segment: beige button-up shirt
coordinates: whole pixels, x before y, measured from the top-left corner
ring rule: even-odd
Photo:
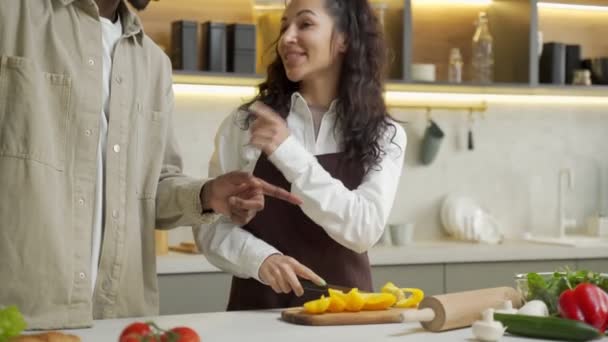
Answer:
[[[93,0],[9,0],[0,3],[0,305],[16,304],[24,314],[30,328],[57,328],[90,326],[93,319],[149,315],[158,313],[158,294],[153,229],[205,223],[213,217],[202,216],[199,193],[204,181],[184,177],[172,127],[173,99],[170,62],[166,56],[143,32],[139,20],[122,3],[120,9],[124,33],[115,49],[111,74],[110,112],[107,145],[104,236],[97,280],[92,294],[89,279],[99,124],[99,116],[102,106],[102,47],[101,26],[97,8]]]

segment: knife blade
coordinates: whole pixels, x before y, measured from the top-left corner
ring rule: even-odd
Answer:
[[[328,284],[324,286],[318,285],[309,280],[305,279],[299,279],[300,282],[302,286],[305,291],[312,291],[321,293],[328,294],[328,289],[330,288],[342,291],[346,293],[353,289],[351,287],[339,286],[341,285]]]

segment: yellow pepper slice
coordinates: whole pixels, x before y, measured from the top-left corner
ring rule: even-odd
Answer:
[[[361,293],[360,294],[357,288],[354,288],[346,294],[346,305],[345,309],[346,311],[355,312],[360,312],[363,307],[365,303],[365,299]]]
[[[393,294],[389,293],[369,293],[363,294],[364,300],[365,298],[365,303],[362,309],[365,310],[384,310],[392,306],[396,302],[396,298]]]
[[[393,294],[396,298],[397,302],[401,301],[405,299],[405,295],[401,289],[399,288],[391,282],[388,282],[382,287],[381,292],[384,293],[388,293]]]
[[[422,290],[415,288],[403,288],[399,290],[401,290],[406,297],[395,304],[395,307],[402,308],[413,308],[417,307],[420,302],[424,299],[424,293]],[[404,294],[410,294],[409,295]]]
[[[346,304],[346,294],[341,291],[329,288],[328,290],[330,298],[330,304],[327,310],[329,312],[335,313],[342,312],[345,310]]]
[[[424,293],[421,289],[413,288],[399,288],[391,282],[387,282],[382,288],[381,292],[386,293],[390,293],[394,295],[397,300],[394,306],[400,308],[412,308],[416,307],[422,301],[424,297]]]
[[[327,311],[331,301],[329,297],[321,296],[321,298],[316,300],[314,300],[304,303],[304,310],[306,313],[313,314],[321,314]]]

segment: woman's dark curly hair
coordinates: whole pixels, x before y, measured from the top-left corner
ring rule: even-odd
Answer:
[[[382,95],[384,84],[387,59],[385,42],[379,22],[368,0],[325,0],[325,6],[334,21],[335,26],[334,30],[346,36],[347,48],[344,58],[338,85],[338,96],[335,108],[337,119],[336,128],[341,129],[344,152],[347,160],[361,160],[366,171],[377,167],[386,153],[382,146],[388,130],[392,129],[391,140],[395,137],[396,128],[389,115]],[[250,104],[256,101],[265,103],[285,118],[289,114],[292,94],[299,90],[299,83],[290,81],[287,77],[282,61],[277,51],[277,57],[267,68],[267,79],[259,85],[259,94],[251,101],[240,108],[246,111]],[[246,122],[251,122],[253,116],[249,115]]]

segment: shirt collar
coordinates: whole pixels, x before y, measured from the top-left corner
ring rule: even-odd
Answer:
[[[140,20],[137,15],[132,12],[128,7],[124,1],[121,1],[118,8],[119,14],[122,21],[123,33],[125,37],[135,37],[137,42],[141,45],[143,41],[143,28]],[[69,5],[76,1],[83,1],[81,0],[58,0],[64,5]],[[94,0],[88,0],[92,2]]]
[[[297,91],[291,94],[291,105],[290,112],[300,116],[310,116],[312,115],[306,99]],[[337,99],[334,99],[331,103],[329,108],[325,115],[330,116],[335,115],[335,108],[337,104]]]
[[[143,37],[144,33],[142,24],[138,16],[130,10],[123,0],[119,5],[118,9],[122,23],[124,35],[126,37],[135,37],[135,40],[141,45],[143,41]]]

